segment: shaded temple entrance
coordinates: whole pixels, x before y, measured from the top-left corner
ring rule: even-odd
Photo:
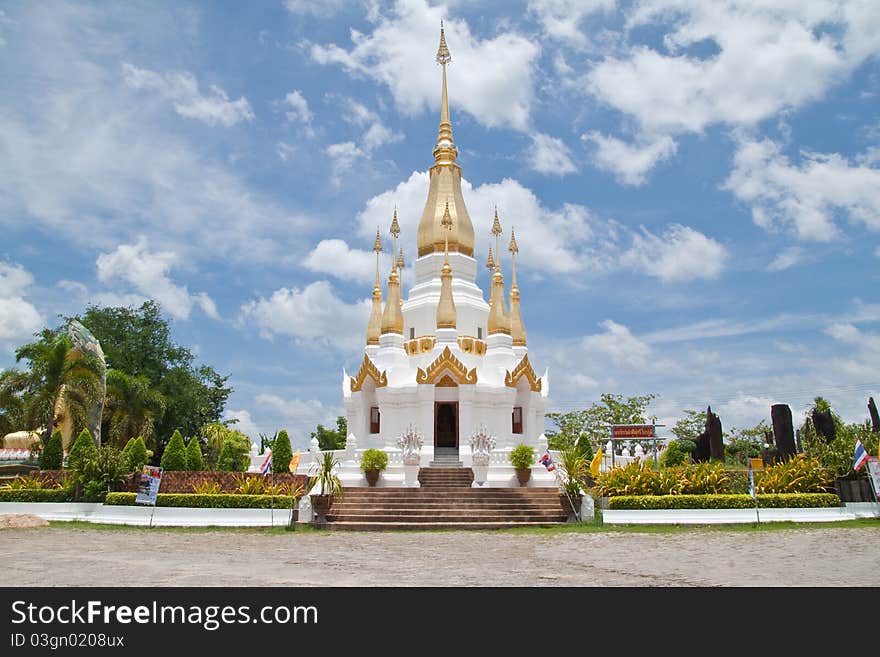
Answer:
[[[435,420],[434,443],[435,447],[445,447],[458,448],[458,402],[435,402]]]

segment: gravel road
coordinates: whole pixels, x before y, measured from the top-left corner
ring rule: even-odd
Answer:
[[[671,533],[618,532],[527,534],[491,532],[449,532],[337,533],[181,532],[50,527],[0,530],[1,585],[122,586],[150,584],[184,586],[676,586],[880,586],[880,526],[768,530],[752,532],[700,529]]]

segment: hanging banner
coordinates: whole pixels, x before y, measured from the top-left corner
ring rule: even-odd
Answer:
[[[651,438],[655,437],[655,429],[654,425],[612,425],[612,438]]]
[[[145,465],[140,476],[137,496],[135,500],[137,504],[143,504],[155,506],[158,493],[161,481],[162,471],[161,467]]]

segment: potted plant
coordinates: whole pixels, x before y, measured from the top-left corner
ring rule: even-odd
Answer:
[[[535,456],[533,448],[525,444],[519,444],[512,449],[509,456],[509,461],[516,470],[517,477],[521,486],[525,486],[530,479],[531,471],[531,466],[534,462]]]
[[[386,469],[388,462],[388,456],[386,452],[378,449],[367,449],[362,453],[360,466],[370,487],[375,487],[378,481],[381,472]]]
[[[585,483],[589,476],[589,463],[576,448],[572,448],[562,451],[559,466],[562,479],[562,490],[560,494],[560,500],[567,514],[567,522],[577,522],[580,514],[582,500],[581,496],[585,489]]]
[[[317,463],[310,481],[310,491],[319,486],[321,492],[309,495],[315,516],[314,523],[319,526],[327,523],[326,516],[329,512],[335,497],[342,497],[344,493],[343,485],[339,477],[334,472],[334,468],[340,464],[331,451],[323,453],[321,460]]]

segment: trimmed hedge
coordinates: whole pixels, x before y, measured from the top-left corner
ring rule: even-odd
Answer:
[[[289,496],[275,496],[267,495],[225,494],[164,494],[160,493],[157,497],[157,506],[164,507],[213,508],[261,508],[266,509],[273,508],[289,508],[293,499]],[[104,503],[108,505],[128,506],[135,505],[136,493],[114,492],[108,494]]]
[[[676,509],[721,509],[754,508],[755,502],[749,495],[731,494],[712,494],[708,495],[616,496],[608,499],[608,508],[612,510],[653,510]],[[823,508],[840,506],[840,499],[836,494],[826,493],[803,493],[799,494],[757,494],[759,508]]]
[[[0,502],[68,502],[72,501],[73,491],[69,489],[23,489],[21,490],[0,490]]]

